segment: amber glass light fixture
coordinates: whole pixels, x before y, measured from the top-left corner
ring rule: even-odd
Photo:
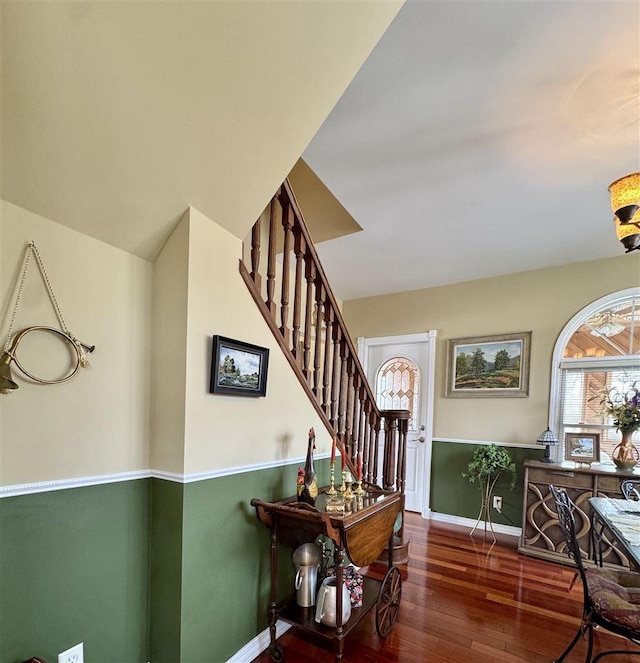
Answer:
[[[618,218],[614,217],[616,232],[618,238],[625,248],[627,253],[640,248],[640,213],[637,212],[631,223],[621,223]]]
[[[640,207],[640,173],[632,173],[621,178],[610,184],[609,189],[611,196],[611,204],[613,212],[623,224],[630,223]]]
[[[632,173],[613,182],[609,187],[611,198],[611,206],[615,215],[614,220],[617,235],[627,252],[640,249],[640,173]]]

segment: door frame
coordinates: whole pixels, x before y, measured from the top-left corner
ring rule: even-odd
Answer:
[[[368,338],[364,337],[357,337],[357,346],[358,356],[366,374],[366,369],[369,356],[369,347],[396,344],[407,344],[428,343],[428,366],[423,377],[423,387],[426,391],[425,448],[423,474],[423,498],[421,508],[421,517],[427,520],[430,516],[430,490],[425,489],[431,485],[431,468],[433,433],[433,416],[435,395],[434,391],[435,385],[435,358],[437,330],[430,330],[429,332],[423,333]],[[375,396],[375,384],[372,388]]]

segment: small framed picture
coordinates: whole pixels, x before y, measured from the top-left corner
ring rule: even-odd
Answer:
[[[213,339],[210,384],[210,393],[244,396],[266,396],[266,389],[269,349],[221,336],[215,335]]]
[[[600,448],[600,433],[565,433],[565,456],[567,460],[572,460],[578,463],[585,463],[587,464],[599,462]]]

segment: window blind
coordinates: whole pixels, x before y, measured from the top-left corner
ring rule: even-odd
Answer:
[[[599,432],[601,436],[600,443],[600,462],[611,462],[611,454],[616,445],[620,442],[621,436],[613,424],[613,417],[602,417],[600,401],[603,390],[615,387],[619,389],[635,381],[640,384],[640,363],[637,357],[628,357],[626,361],[596,362],[563,362],[559,371],[557,388],[558,400],[556,428],[562,447],[560,457],[565,458],[564,438],[566,433]],[[640,444],[640,433],[635,433],[633,442]]]

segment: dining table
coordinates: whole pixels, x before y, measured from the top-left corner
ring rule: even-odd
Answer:
[[[619,545],[627,555],[630,565],[640,570],[640,501],[601,497],[593,497],[588,500],[594,512],[594,517],[611,531]]]

